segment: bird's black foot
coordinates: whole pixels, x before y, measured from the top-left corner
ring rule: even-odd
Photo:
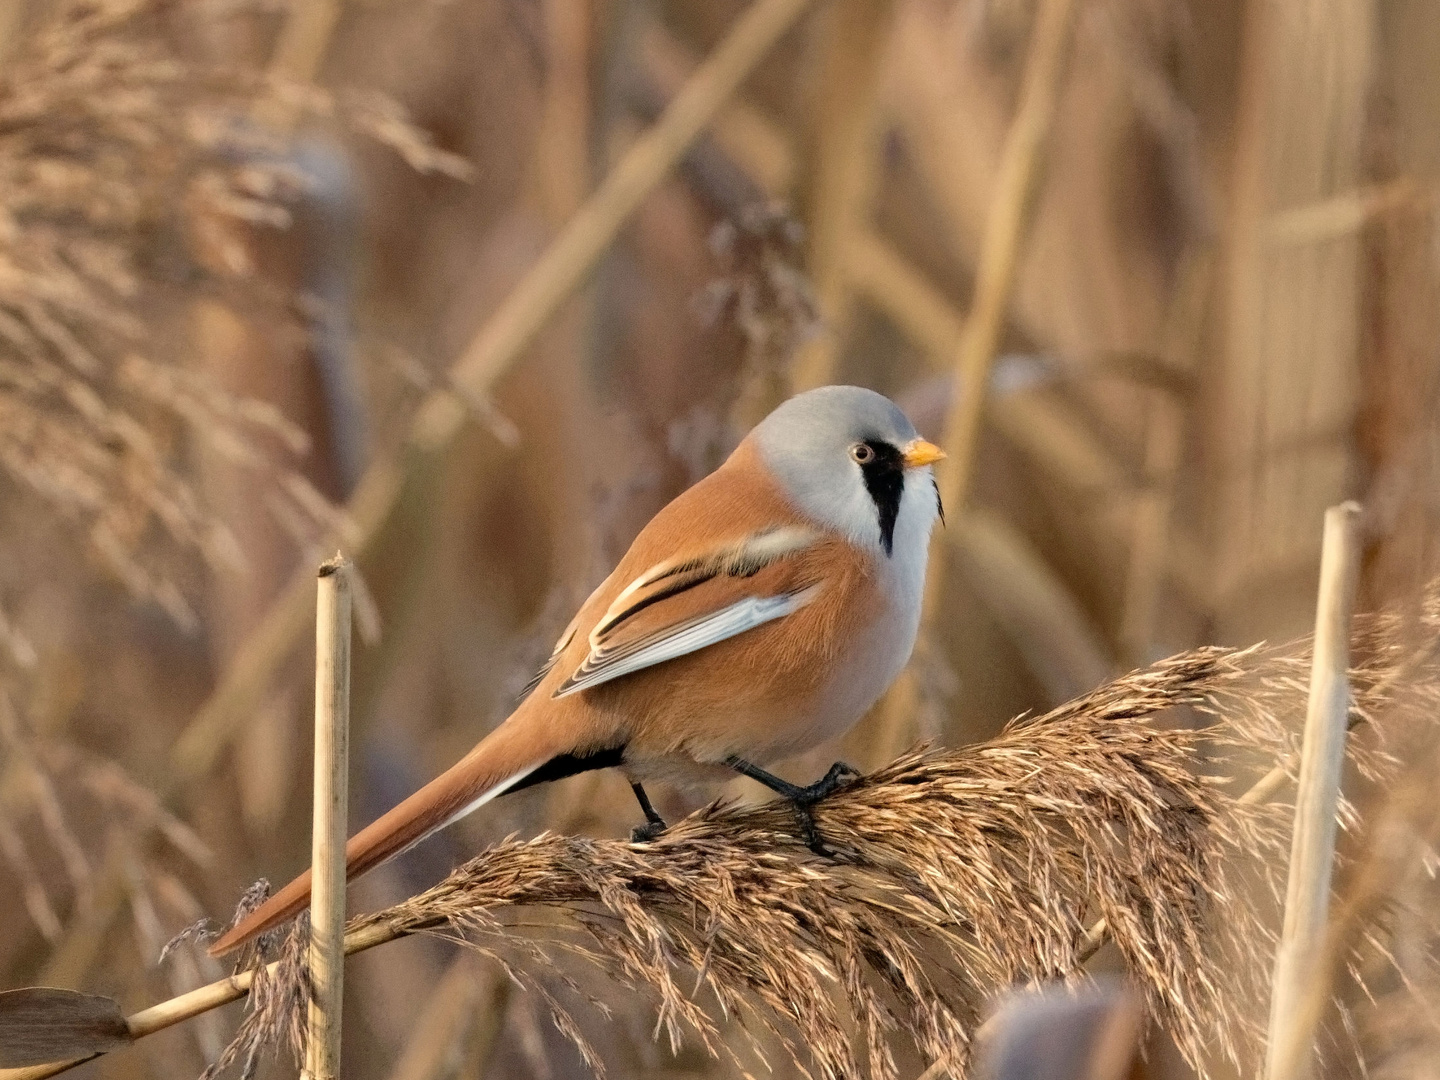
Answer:
[[[848,783],[861,777],[859,770],[844,762],[835,762],[824,776],[819,781],[800,789],[792,797],[792,801],[812,805],[827,797]]]
[[[662,820],[649,821],[645,824],[631,828],[630,839],[632,843],[644,843],[652,841],[662,834],[667,827],[667,823]]]
[[[812,810],[813,806],[846,784],[862,775],[857,769],[843,762],[835,762],[825,776],[815,783],[803,787],[792,784],[738,757],[732,757],[725,762],[731,768],[758,781],[788,800],[794,809],[801,837],[807,846],[818,855],[833,857],[836,853],[826,846],[815,822]]]
[[[646,818],[646,824],[634,828],[631,832],[631,843],[641,843],[652,841],[665,831],[667,824],[652,805],[642,785],[638,783],[632,783],[632,788]]]
[[[797,790],[790,798],[796,814],[802,838],[808,847],[819,856],[834,857],[835,853],[824,842],[815,823],[811,807],[861,775],[858,770],[844,762],[836,762],[819,781]]]

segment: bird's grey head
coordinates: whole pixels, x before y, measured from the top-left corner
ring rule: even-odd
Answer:
[[[802,393],[783,403],[755,428],[752,436],[762,458],[799,509],[818,523],[840,531],[856,543],[881,549],[888,557],[917,548],[922,557],[930,530],[941,509],[930,463],[944,455],[920,438],[912,424],[897,406],[881,394],[854,386],[828,386]]]

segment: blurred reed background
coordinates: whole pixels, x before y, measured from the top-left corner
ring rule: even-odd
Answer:
[[[163,942],[204,913],[223,915],[257,876],[283,881],[309,861],[309,650],[314,563],[340,546],[358,559],[351,822],[366,822],[455,760],[502,717],[571,614],[657,508],[715,466],[750,425],[795,388],[856,382],[892,395],[953,458],[926,631],[906,680],[847,741],[781,769],[808,778],[839,755],[873,769],[922,738],[957,747],[991,737],[1016,713],[1044,712],[1119,673],[1194,646],[1288,640],[1311,628],[1323,508],[1351,496],[1367,506],[1360,607],[1414,612],[1436,567],[1440,334],[1440,7],[1418,0],[793,0],[794,22],[590,265],[569,266],[580,288],[508,347],[488,321],[748,7],[730,0],[2,0],[0,36],[0,987],[43,984],[105,992],[137,1007],[221,974],[190,950],[157,967]],[[1437,1059],[1434,745],[1414,736],[1397,781],[1358,793],[1330,958],[1337,993],[1359,1009],[1369,983],[1344,968],[1348,940],[1374,939],[1392,966],[1371,988],[1383,1005],[1334,1020],[1361,1052],[1327,1058],[1327,1075],[1433,1076]],[[489,961],[422,938],[354,958],[346,981],[345,1076],[401,1079],[586,1076],[541,994],[519,992]],[[625,834],[636,815],[622,777],[598,772],[505,799],[353,887],[352,910],[400,902],[507,833]],[[577,973],[615,1016],[579,1015],[586,1038],[616,1076],[740,1075],[736,1064],[652,1041],[654,1004]],[[222,1012],[86,1067],[87,1075],[193,1077],[217,1056],[238,1018]],[[1143,1075],[1190,1075],[1159,1030]],[[660,791],[666,818],[697,806]]]

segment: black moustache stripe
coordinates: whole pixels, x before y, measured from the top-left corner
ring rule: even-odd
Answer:
[[[900,450],[887,442],[868,439],[865,443],[872,451],[872,458],[860,466],[867,490],[876,506],[882,546],[888,557],[893,553],[894,531],[904,487],[904,461]]]

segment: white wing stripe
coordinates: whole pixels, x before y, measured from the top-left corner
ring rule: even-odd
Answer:
[[[815,585],[796,592],[767,597],[749,597],[734,603],[631,652],[608,661],[593,652],[575,675],[555,694],[557,698],[604,683],[618,677],[692,653],[799,610],[813,599],[821,586]],[[588,665],[597,659],[598,666],[587,672]]]
[[[615,599],[588,636],[593,650],[598,650],[605,636],[628,615],[627,606],[637,593],[671,576],[690,574],[695,584],[718,575],[750,575],[781,558],[810,546],[819,538],[819,533],[809,527],[796,525],[773,528],[753,534],[732,545],[699,557],[666,560],[653,566],[629,583]]]

